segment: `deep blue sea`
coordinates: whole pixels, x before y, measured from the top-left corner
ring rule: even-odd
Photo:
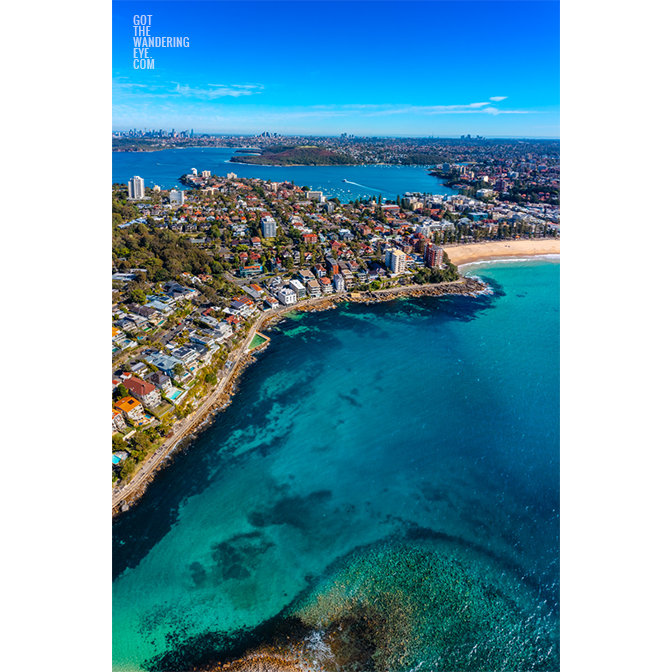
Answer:
[[[184,188],[178,181],[181,175],[190,173],[193,167],[199,172],[207,170],[222,177],[231,171],[240,177],[257,178],[279,182],[292,180],[298,185],[321,191],[329,198],[336,197],[345,202],[359,198],[382,197],[392,200],[408,191],[414,192],[440,194],[455,194],[454,190],[444,186],[438,178],[429,175],[429,169],[421,166],[396,166],[376,165],[354,166],[306,166],[284,167],[248,165],[229,162],[230,157],[234,155],[235,149],[215,148],[187,148],[183,149],[169,149],[157,152],[112,152],[113,182],[126,183],[136,174],[144,179],[146,188],[150,188],[157,184],[163,189]]]
[[[290,316],[270,331],[271,344],[245,372],[231,405],[158,475],[140,502],[113,523],[113,670],[189,670],[209,660],[223,660],[272,645],[302,656],[306,670],[332,669],[407,672],[418,670],[559,670],[559,261],[541,259],[473,266],[473,272],[488,281],[494,293],[477,297],[429,297],[369,305],[341,304],[336,310]],[[369,666],[356,668],[355,658]]]

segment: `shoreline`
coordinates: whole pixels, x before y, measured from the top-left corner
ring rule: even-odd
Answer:
[[[459,245],[446,245],[442,246],[450,261],[460,268],[465,265],[482,261],[490,261],[507,258],[535,257],[560,254],[560,239],[541,238],[539,239],[532,239],[492,241]]]
[[[291,312],[319,312],[336,308],[337,304],[345,302],[360,303],[380,303],[398,299],[425,296],[464,295],[477,296],[488,292],[487,285],[475,278],[462,276],[457,281],[419,285],[412,285],[369,291],[323,296],[260,314],[250,328],[243,342],[231,352],[228,361],[234,362],[230,371],[225,374],[216,386],[191,415],[179,421],[161,446],[141,464],[131,480],[121,488],[113,487],[112,510],[113,518],[126,511],[141,498],[157,472],[169,463],[172,454],[187,445],[214,421],[214,416],[228,408],[236,391],[236,384],[248,366],[256,361],[254,353],[265,349],[270,344],[270,339],[253,350],[248,349],[256,333],[273,326]],[[520,243],[530,243],[551,242],[555,244],[559,255],[559,240],[547,241],[512,241],[458,246],[468,249],[469,254],[462,254],[458,263],[462,266],[475,261],[490,260],[505,257],[518,257],[541,256],[557,252],[542,251],[535,253],[520,249]],[[516,246],[517,252],[512,251],[511,245]],[[448,246],[449,251],[458,248]]]
[[[226,409],[236,391],[236,383],[249,364],[255,362],[254,353],[266,348],[271,339],[252,351],[247,350],[256,333],[265,329],[284,318],[289,312],[319,312],[335,308],[338,303],[346,302],[361,303],[375,303],[410,297],[453,294],[476,295],[486,291],[486,286],[476,279],[463,277],[456,281],[445,283],[403,286],[397,288],[323,296],[281,308],[271,313],[265,312],[258,316],[242,343],[230,353],[229,361],[234,361],[233,366],[193,413],[177,423],[162,445],[141,464],[129,482],[120,488],[113,486],[112,509],[113,518],[125,512],[140,499],[158,471],[169,463],[170,456],[178,449],[182,449],[213,421],[214,415]]]

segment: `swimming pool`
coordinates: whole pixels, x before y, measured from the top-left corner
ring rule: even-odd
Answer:
[[[180,388],[176,388],[168,395],[166,395],[168,399],[172,401],[176,401],[183,393],[184,395],[184,390],[178,389]]]

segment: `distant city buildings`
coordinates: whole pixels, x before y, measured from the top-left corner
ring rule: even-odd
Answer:
[[[128,183],[129,198],[133,200],[138,200],[144,198],[144,179],[138,176],[134,176]]]

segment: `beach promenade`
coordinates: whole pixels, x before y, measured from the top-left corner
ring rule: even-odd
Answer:
[[[172,435],[149,457],[145,461],[127,484],[120,488],[113,486],[112,505],[113,511],[124,502],[136,496],[167,455],[176,447],[178,443],[189,436],[206,418],[210,412],[216,409],[216,404],[229,385],[233,383],[244,367],[249,347],[257,331],[268,321],[292,310],[303,310],[320,306],[321,304],[333,302],[336,297],[330,296],[322,296],[278,309],[270,313],[263,313],[258,316],[242,343],[231,352],[228,360],[232,365],[216,386],[195,411],[175,424]]]

